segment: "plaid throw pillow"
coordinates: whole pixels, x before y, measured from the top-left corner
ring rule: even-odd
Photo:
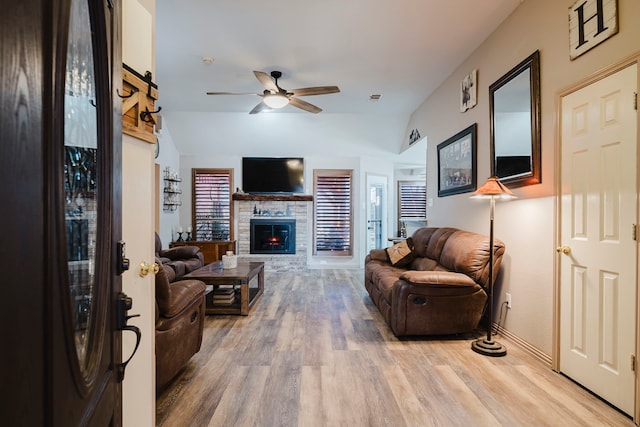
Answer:
[[[390,263],[394,266],[400,267],[405,265],[411,262],[415,257],[413,250],[414,246],[411,238],[406,238],[408,239],[402,241],[395,244],[391,247],[385,249],[389,258]]]

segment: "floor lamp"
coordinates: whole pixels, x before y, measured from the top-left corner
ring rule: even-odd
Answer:
[[[505,347],[499,343],[492,340],[493,298],[493,287],[494,247],[494,221],[495,199],[510,199],[515,198],[512,192],[495,177],[489,177],[487,182],[475,191],[471,197],[472,198],[490,199],[490,229],[489,252],[489,275],[488,298],[489,315],[487,329],[487,337],[484,339],[479,339],[473,342],[471,348],[476,352],[483,355],[497,357],[506,355],[507,351]]]

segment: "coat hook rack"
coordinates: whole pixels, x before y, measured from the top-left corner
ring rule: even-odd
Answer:
[[[153,119],[152,114],[156,114],[160,112],[162,108],[163,107],[158,107],[158,110],[154,111],[149,111],[148,107],[145,107],[145,111],[141,112],[140,114],[140,118],[143,122],[150,123],[154,123]]]
[[[129,95],[122,95],[119,93],[119,89],[116,90],[117,95],[122,99],[124,99],[131,98],[134,94],[138,92],[138,89],[134,87],[131,91]]]
[[[145,75],[144,76],[144,80],[147,84],[148,85],[147,96],[151,96],[152,84],[152,74],[150,71],[146,71]]]

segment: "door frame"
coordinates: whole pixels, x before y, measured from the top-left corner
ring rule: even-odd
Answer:
[[[378,174],[367,172],[365,182],[366,191],[365,222],[368,225],[370,211],[369,196],[370,184],[375,185],[375,184],[383,186],[383,192],[381,206],[382,211],[381,214],[381,237],[383,246],[386,239],[384,235],[388,235],[389,215],[389,177],[386,175]],[[368,230],[365,234],[365,243],[364,247],[368,254],[368,241],[369,235]]]
[[[556,248],[561,245],[561,235],[560,231],[561,217],[561,203],[562,191],[560,178],[561,174],[562,128],[562,98],[614,74],[623,69],[634,64],[638,66],[637,78],[638,82],[638,88],[640,88],[640,51],[632,55],[585,78],[558,92],[555,101],[556,110],[555,167],[556,185],[556,196],[554,202],[555,217],[554,222],[554,240]],[[561,308],[560,287],[560,253],[554,257],[553,267],[554,271],[553,298],[552,364],[553,371],[560,372],[560,312]],[[635,355],[636,359],[635,376],[635,406],[633,414],[636,425],[640,420],[640,384],[638,372],[638,357],[640,353],[640,340],[637,335],[640,329],[640,282],[638,275],[640,266],[640,250],[636,250],[636,316],[635,321],[636,332]],[[640,150],[639,148],[636,166],[636,186],[637,190],[636,199],[637,208],[635,222],[638,227],[640,211]],[[640,109],[636,108],[637,121],[636,144],[640,149]],[[636,241],[637,248],[640,236]]]

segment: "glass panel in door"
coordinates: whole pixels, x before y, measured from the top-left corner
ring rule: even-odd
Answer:
[[[385,215],[386,197],[386,177],[369,175],[367,177],[367,192],[368,196],[367,201],[367,252],[375,248],[382,248],[386,246],[384,238],[386,221]]]
[[[93,316],[97,234],[98,236],[98,195],[99,189],[97,185],[98,163],[98,144],[95,78],[91,25],[89,16],[88,1],[74,0],[71,4],[71,11],[65,80],[64,121],[64,176],[65,210],[68,274],[70,303],[75,345],[81,372],[88,377],[88,355],[91,342],[91,324]]]

